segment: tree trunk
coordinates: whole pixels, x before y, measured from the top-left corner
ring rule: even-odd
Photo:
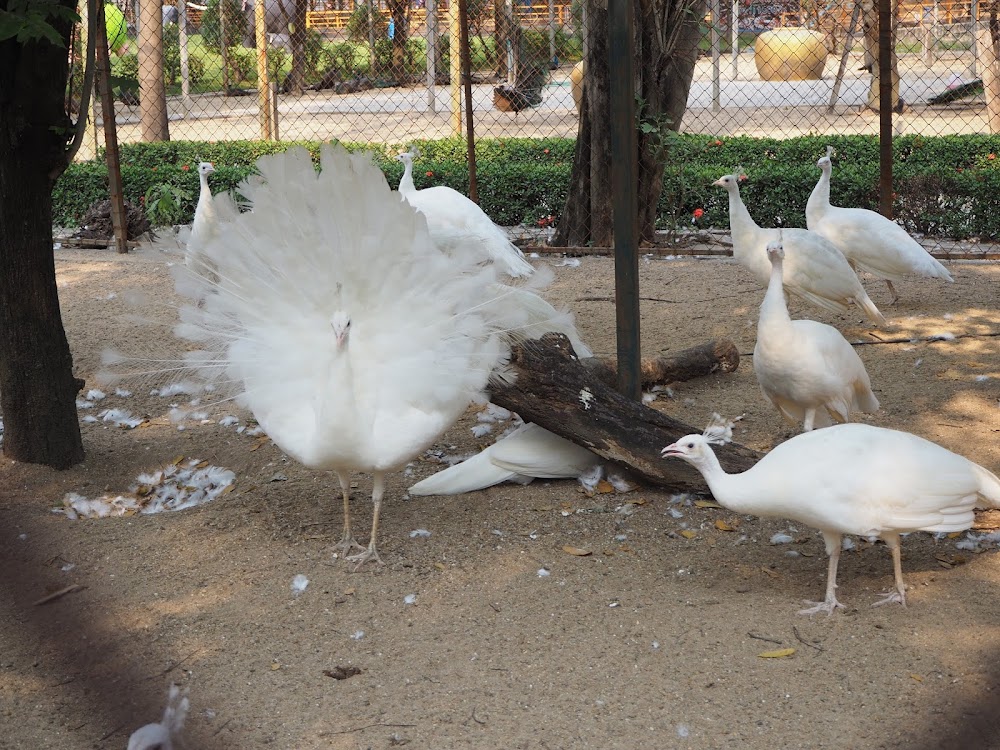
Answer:
[[[699,472],[680,460],[664,460],[659,453],[663,447],[686,435],[702,431],[621,395],[612,385],[606,384],[574,357],[568,340],[560,334],[547,334],[538,340],[513,347],[512,362],[518,375],[513,384],[495,389],[490,394],[493,403],[516,412],[527,422],[532,422],[638,474],[648,481],[675,491],[707,492],[707,487]],[[741,472],[750,468],[760,457],[758,453],[741,445],[732,443],[715,449],[723,468],[730,472]]]
[[[164,74],[162,11],[160,0],[141,0],[140,7],[138,55],[140,92],[140,112],[143,140],[148,142],[169,140],[169,135]]]
[[[308,31],[306,26],[306,22],[309,0],[295,0],[292,22],[290,26],[290,41],[292,52],[292,64],[289,76],[288,91],[298,97],[304,93],[306,60],[305,55],[307,36]]]
[[[60,315],[52,245],[52,187],[66,166],[66,146],[73,132],[63,104],[68,73],[67,49],[44,41],[19,42],[12,38],[0,42],[0,404],[4,423],[3,452],[11,459],[64,469],[83,460],[84,455],[74,399],[83,383],[73,378],[71,356]],[[67,22],[55,21],[51,24],[68,46],[71,25]],[[75,9],[75,0],[61,0],[61,5]],[[8,0],[0,0],[0,10],[7,10]]]
[[[709,341],[704,344],[679,351],[667,356],[643,359],[640,366],[641,384],[643,388],[688,380],[718,372],[726,373],[735,371],[738,367],[740,356],[736,346],[729,338]],[[592,357],[579,361],[607,386],[617,388],[617,360]]]
[[[876,112],[880,110],[880,81],[878,33],[878,0],[865,0],[862,10],[862,20],[865,44],[865,52],[864,61],[866,67],[870,66],[871,80],[867,102],[867,107]],[[895,51],[896,36],[898,24],[898,0],[892,0],[891,6],[892,24],[892,42],[893,52],[891,56],[892,99],[896,108],[902,109],[902,103],[899,94],[899,84],[898,61]]]
[[[704,0],[637,0],[635,17],[637,93],[641,100],[642,121],[653,126],[638,135],[638,196],[640,241],[653,241],[658,205],[662,190],[664,161],[667,155],[663,130],[678,131],[684,114],[697,58],[697,45],[701,35],[698,21],[704,14]],[[587,8],[589,49],[586,64],[575,157],[567,200],[552,244],[558,246],[612,246],[613,220],[610,197],[610,119],[607,10],[599,0],[590,0]]]
[[[393,22],[392,55],[392,68],[393,76],[397,81],[404,82],[408,81],[407,62],[408,17],[406,0],[388,0],[388,6]]]
[[[982,76],[986,106],[986,114],[989,132],[995,135],[1000,133],[1000,20],[995,5],[987,16],[986,20],[977,31],[981,54]]]

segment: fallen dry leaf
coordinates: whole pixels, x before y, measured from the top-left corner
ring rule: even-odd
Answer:
[[[562,546],[562,551],[575,556],[588,556],[592,554],[592,551],[590,550],[575,547],[568,545]]]
[[[736,526],[726,522],[718,518],[714,523],[715,528],[721,531],[732,532],[736,530]]]
[[[441,571],[445,571],[447,567],[443,564],[439,562],[434,562],[434,567]]]
[[[600,480],[596,486],[596,491],[601,494],[605,494],[612,493],[614,489],[613,485],[609,482],[605,480]]]
[[[250,452],[253,452],[257,450],[262,446],[269,442],[270,438],[266,436],[261,436],[263,437],[258,438],[254,443],[249,449]]]
[[[694,539],[697,535],[695,531],[687,529],[679,531],[680,535],[687,539]]]
[[[701,500],[696,500],[694,503],[695,506],[701,508],[720,508],[723,507],[716,503],[711,501]]]
[[[766,574],[772,578],[780,578],[781,574],[765,566],[761,566],[761,570]]]
[[[923,682],[923,678],[920,674],[912,673],[908,676],[912,679],[918,682]]]
[[[790,656],[794,654],[796,650],[795,648],[786,648],[775,650],[762,652],[758,654],[758,657],[763,658],[782,658]]]

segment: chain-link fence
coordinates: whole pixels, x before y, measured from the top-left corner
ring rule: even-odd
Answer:
[[[366,143],[392,143],[462,134],[459,63],[451,54],[451,37],[458,28],[456,4],[445,0],[381,0],[367,4],[341,0],[210,0],[207,5],[173,0],[149,14],[150,33],[142,33],[142,4],[137,0],[108,8],[119,138],[123,143],[143,140],[332,139]],[[877,133],[876,7],[871,3],[777,0],[726,5],[710,0],[682,131],[718,135]],[[581,61],[588,43],[586,3],[499,3],[471,0],[467,8],[475,131],[478,136],[576,136]],[[931,3],[896,2],[897,133],[936,135],[990,131],[981,81],[990,46],[989,7],[974,0],[941,0]],[[147,104],[146,110],[165,109],[166,128],[155,128],[156,113],[144,115],[139,88],[163,100]],[[162,94],[153,86],[162,66]],[[264,19],[265,32],[257,34],[257,18]]]
[[[463,27],[457,1],[448,0],[211,0],[205,5],[178,0],[150,4],[147,0],[123,0],[106,8],[118,137],[120,141],[331,140],[396,147],[413,140],[459,136],[465,132],[463,83],[458,41]],[[693,18],[697,57],[679,131],[716,137],[879,134],[878,3],[871,0],[769,0],[762,2],[635,0],[638,45],[659,45],[664,54],[676,54],[683,35],[677,31]],[[606,49],[607,26],[598,22],[600,3],[590,0],[536,2],[468,0],[465,10],[475,138],[577,138],[588,50]],[[926,0],[922,3],[892,1],[894,135],[935,136],[992,132],[1000,132],[1000,95],[996,57],[1000,33],[995,0]],[[645,120],[645,127],[673,129],[661,100],[659,114]],[[95,102],[96,134],[80,153],[93,157],[103,123]],[[639,67],[644,89],[660,73]],[[641,118],[651,103],[639,99]],[[637,52],[640,67],[650,59]]]

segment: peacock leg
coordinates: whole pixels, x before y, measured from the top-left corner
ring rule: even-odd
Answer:
[[[334,551],[340,555],[345,556],[352,551],[356,549],[361,550],[365,548],[354,539],[352,532],[350,516],[350,478],[349,474],[337,472],[338,479],[341,485],[343,497],[344,517],[343,534],[341,539],[334,547]]]
[[[841,550],[841,535],[836,533],[829,533],[823,532],[827,552],[829,556],[827,585],[825,598],[823,602],[805,601],[810,604],[814,606],[798,611],[798,615],[810,615],[824,611],[828,616],[837,608],[845,607],[836,598],[835,593],[837,586],[836,581],[839,558]]]
[[[892,603],[899,603],[906,607],[905,585],[902,577],[901,562],[900,536],[897,534],[889,534],[887,533],[882,536],[892,554],[894,573],[895,587],[894,591],[887,592],[884,598],[874,603],[872,606],[879,606]]]
[[[891,295],[891,299],[889,305],[894,305],[898,302],[900,298],[893,285],[890,280],[886,279],[885,282],[888,288]]]
[[[816,408],[808,408],[805,412],[803,427],[803,432],[808,432],[813,429],[816,413]]]
[[[384,492],[384,473],[374,473],[372,498],[374,507],[371,533],[369,546],[360,552],[347,558],[350,562],[356,562],[355,570],[359,569],[366,562],[373,561],[379,564],[383,564],[378,554],[376,544],[382,499]]]

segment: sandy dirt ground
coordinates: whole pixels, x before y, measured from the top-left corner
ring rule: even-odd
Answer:
[[[988,544],[982,554],[921,533],[903,540],[909,607],[869,607],[893,582],[888,551],[860,540],[842,556],[839,595],[848,608],[830,617],[797,617],[802,600],[822,598],[826,569],[822,539],[814,529],[688,504],[652,487],[588,497],[574,480],[502,486],[459,497],[405,498],[406,487],[442,467],[431,458],[414,462],[410,476],[390,477],[380,539],[383,567],[356,572],[330,554],[342,527],[336,478],[297,466],[269,442],[218,423],[225,415],[250,416],[231,406],[210,407],[209,422],[179,430],[166,418],[171,400],[149,395],[148,386],[129,398],[108,395],[99,408],[120,407],[149,419],[135,430],[83,423],[86,462],[64,473],[0,459],[0,748],[125,748],[130,731],[159,717],[171,682],[186,688],[192,705],[183,746],[194,749],[555,748],[840,748],[1000,748],[1000,559]],[[890,320],[883,329],[792,303],[792,313],[837,324],[859,348],[884,409],[865,421],[917,433],[1000,470],[999,265],[949,262],[955,284],[915,280],[897,285],[904,299],[892,308],[884,286],[866,278],[867,288]],[[652,405],[700,428],[713,412],[746,415],[734,435],[741,443],[766,451],[790,432],[758,392],[750,355],[762,289],[732,260],[647,259],[641,264],[643,345],[646,356],[730,336],[745,355],[737,372],[676,384]],[[79,374],[92,386],[104,346],[141,347],[147,334],[125,319],[127,289],[143,289],[158,305],[151,313],[169,322],[174,311],[166,256],[145,249],[123,257],[109,251],[56,251],[63,314]],[[124,493],[139,475],[180,456],[200,458],[235,472],[234,490],[207,505],[175,513],[74,521],[52,513],[66,493]],[[601,355],[614,353],[613,272],[608,259],[584,258],[577,268],[546,258],[557,274],[548,296],[576,311],[581,332]],[[472,411],[435,445],[443,455],[465,454],[491,441],[471,435]],[[354,511],[364,537],[370,520],[370,476],[356,476]],[[303,594],[293,597],[290,582],[299,573],[311,580]],[[47,604],[34,602],[71,584],[80,587]],[[339,667],[361,670],[345,680],[327,676]],[[777,531],[794,536],[792,544],[770,544]],[[762,652],[794,648],[785,658],[761,658]],[[562,551],[566,545],[593,551],[583,558]]]

